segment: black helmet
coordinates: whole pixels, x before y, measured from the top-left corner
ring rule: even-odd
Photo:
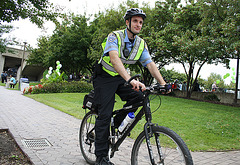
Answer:
[[[140,16],[144,19],[143,20],[146,18],[146,15],[143,11],[143,10],[137,8],[133,8],[128,10],[127,11],[124,16],[124,19],[125,21],[134,16]]]

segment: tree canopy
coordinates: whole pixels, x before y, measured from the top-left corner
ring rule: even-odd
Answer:
[[[161,56],[172,61],[182,64],[186,74],[188,80],[187,83],[188,90],[187,97],[190,97],[202,67],[206,63],[210,64],[225,63],[228,67],[229,63],[229,58],[233,58],[232,50],[230,45],[234,42],[233,38],[227,35],[227,30],[224,30],[224,20],[229,18],[231,14],[234,15],[233,11],[229,16],[225,15],[222,19],[225,19],[220,21],[219,14],[224,15],[229,5],[230,1],[210,1],[204,0],[195,2],[193,1],[189,1],[186,6],[179,5],[179,1],[169,0],[161,3],[155,7],[155,10],[158,10],[158,13],[166,13],[166,11],[171,11],[167,18],[169,20],[165,27],[157,32],[157,40],[159,48],[161,51]],[[225,10],[216,10],[216,3],[224,9]],[[174,2],[177,3],[177,7],[173,7]],[[227,26],[226,28],[231,31],[235,28],[230,29]],[[196,69],[196,75],[193,74]],[[210,10],[213,13],[209,13]],[[156,25],[160,27],[160,25]]]
[[[9,45],[13,45],[18,43],[16,41],[15,43],[15,38],[12,38],[10,42],[7,38],[3,38],[2,35],[5,33],[9,33],[14,28],[13,26],[4,24],[5,23],[11,23],[12,21],[16,21],[20,19],[26,19],[28,18],[31,22],[35,24],[40,28],[42,28],[45,21],[46,20],[50,20],[56,23],[57,23],[57,18],[59,15],[59,13],[55,12],[53,7],[49,0],[43,0],[39,1],[33,0],[1,0],[0,3],[0,52],[2,53],[6,51],[6,46]]]
[[[24,19],[29,18],[32,23],[34,23],[40,27],[41,27],[44,22],[44,18],[47,20],[56,20],[56,13],[51,9],[53,9],[51,4],[50,4],[49,0],[43,0],[39,1],[33,0],[1,0],[0,3],[0,24],[2,24],[2,22],[7,22],[9,23],[13,21],[18,20],[20,18]]]
[[[156,1],[154,9],[145,4],[142,8],[147,15],[147,19],[145,19],[142,30],[139,36],[145,40],[152,58],[160,69],[165,65],[172,62],[179,63],[183,66],[187,80],[188,88],[187,96],[190,97],[194,86],[198,79],[201,69],[204,64],[214,64],[223,63],[229,66],[229,58],[236,58],[235,50],[239,51],[240,43],[239,38],[239,34],[236,29],[240,26],[239,2],[234,0],[224,0],[220,1],[214,0],[200,0],[195,2],[189,0],[185,6],[181,5],[180,0],[165,0],[164,2],[160,1]],[[47,67],[53,65],[56,60],[60,60],[63,65],[63,70],[68,73],[84,71],[84,67],[90,72],[92,72],[91,68],[95,61],[101,57],[102,53],[101,43],[108,34],[112,31],[125,28],[125,24],[123,18],[124,13],[128,8],[139,7],[139,3],[129,0],[125,3],[121,4],[116,8],[110,8],[103,12],[100,12],[91,19],[85,15],[78,15],[70,14],[63,17],[62,23],[57,26],[52,36],[39,38],[39,49],[34,49],[29,62],[36,63],[41,63]],[[140,69],[136,67],[131,68],[136,72],[142,71],[147,84],[152,82],[151,75],[144,69]],[[195,71],[198,74],[194,75]]]

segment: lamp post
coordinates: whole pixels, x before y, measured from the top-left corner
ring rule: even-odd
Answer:
[[[26,46],[27,42],[23,42],[24,44],[24,48],[22,58],[21,64],[21,68],[19,76],[19,90],[21,90],[20,87],[20,81],[22,74],[23,66],[25,53]]]
[[[237,98],[238,94],[238,90],[239,78],[239,50],[235,49],[237,50],[235,50],[237,54],[237,69],[236,78],[236,82],[235,95],[234,104],[238,104],[237,103],[238,96]],[[237,26],[237,34],[239,34],[240,30],[240,26]]]

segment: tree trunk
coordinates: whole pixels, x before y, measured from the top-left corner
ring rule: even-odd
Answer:
[[[189,65],[189,70],[187,82],[187,98],[190,98],[192,93],[192,81],[193,77],[192,79],[193,75],[193,62],[190,62]]]

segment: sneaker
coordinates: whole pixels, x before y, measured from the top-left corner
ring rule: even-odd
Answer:
[[[96,163],[95,165],[115,165],[111,162],[110,161],[108,158],[108,157],[103,157],[101,158],[97,158]]]

